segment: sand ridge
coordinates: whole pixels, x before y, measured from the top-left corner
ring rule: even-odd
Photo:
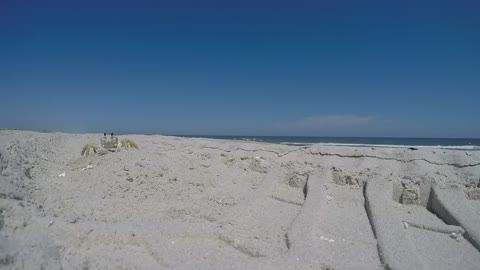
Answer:
[[[351,147],[319,145],[305,146],[291,146],[251,142],[141,135],[119,136],[131,138],[140,146],[139,150],[122,151],[101,156],[82,157],[79,152],[85,143],[99,143],[100,136],[96,134],[43,133],[1,130],[0,138],[0,267],[8,269],[148,269],[443,269],[475,269],[480,263],[478,240],[480,229],[475,219],[480,211],[480,152],[436,149],[420,149],[416,151],[402,148]]]

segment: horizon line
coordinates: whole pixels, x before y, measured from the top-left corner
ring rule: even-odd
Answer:
[[[287,137],[310,138],[365,138],[388,139],[469,139],[480,140],[480,137],[430,137],[394,136],[390,137],[382,136],[331,136],[317,135],[313,136],[309,135],[233,135],[211,134],[183,134],[165,133],[157,132],[153,133],[149,132],[141,133],[122,132],[116,133],[113,134],[120,135],[161,135],[166,136],[189,137]],[[0,131],[6,130],[15,131],[26,131],[42,133],[55,133],[78,134],[93,134],[95,133],[102,134],[105,132],[100,132],[86,131],[88,132],[72,131],[55,130],[45,129],[33,129],[11,128],[0,128]],[[107,132],[105,133],[109,134],[112,132]]]

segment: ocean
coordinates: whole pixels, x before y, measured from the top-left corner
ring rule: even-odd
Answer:
[[[313,137],[291,136],[208,136],[182,135],[179,137],[186,137],[207,138],[216,139],[239,140],[263,142],[290,145],[303,145],[320,144],[335,145],[369,147],[373,146],[378,147],[387,147],[402,148],[406,147],[423,148],[438,148],[445,149],[468,150],[480,150],[480,138],[474,138],[470,139],[466,138],[395,138],[373,137]]]

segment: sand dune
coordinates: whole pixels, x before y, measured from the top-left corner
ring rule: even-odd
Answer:
[[[83,157],[79,153],[85,143],[99,143],[100,136],[96,134],[41,133],[3,130],[0,134],[0,268],[11,269],[314,269],[478,269],[480,262],[480,151],[465,152],[456,150],[355,147],[317,145],[307,146],[291,146],[250,142],[137,135],[126,136],[139,144],[140,149]]]

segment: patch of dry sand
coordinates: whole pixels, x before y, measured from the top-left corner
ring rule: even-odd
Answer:
[[[249,142],[137,135],[128,136],[140,146],[140,150],[130,150],[99,156],[80,157],[80,150],[85,143],[98,143],[101,136],[2,130],[0,134],[0,268],[15,269],[216,269],[476,269],[480,263],[480,195],[480,152],[427,149],[418,150],[360,147],[322,146],[299,147]]]

